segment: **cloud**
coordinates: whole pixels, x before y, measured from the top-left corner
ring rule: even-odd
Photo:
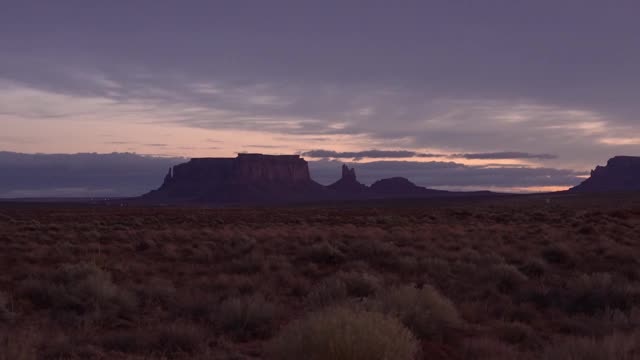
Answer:
[[[243,145],[243,147],[248,148],[257,148],[272,149],[276,149],[281,147],[277,145],[259,145],[251,144],[249,145]]]
[[[492,153],[475,153],[455,154],[450,156],[468,159],[490,159],[494,160],[505,159],[536,159],[540,160],[557,159],[558,156],[550,154],[533,154],[522,152],[496,152]]]
[[[354,159],[371,158],[399,158],[422,157],[438,157],[441,155],[434,154],[418,153],[413,151],[403,150],[371,150],[347,152],[340,152],[329,150],[324,150],[320,149],[318,150],[314,150],[303,152],[302,155],[307,157],[318,158]]]
[[[210,1],[186,7],[136,6],[127,1],[101,6],[69,8],[52,1],[40,5],[44,18],[28,6],[6,7],[0,14],[2,52],[0,74],[14,85],[0,87],[0,121],[10,116],[22,120],[35,119],[142,123],[211,129],[251,130],[269,135],[337,135],[346,143],[361,141],[374,148],[428,149],[448,154],[490,153],[507,148],[533,154],[558,154],[560,159],[541,159],[558,166],[585,168],[618,153],[639,151],[637,64],[640,60],[640,48],[632,46],[639,28],[637,2],[630,1],[611,7],[603,17],[600,7],[585,3],[578,14],[572,2],[510,2],[499,7],[467,4],[417,2],[404,6],[361,6],[333,0],[314,6],[289,3],[285,9],[265,2],[241,9],[241,4],[226,4],[223,8]],[[546,18],[542,32],[539,23],[530,19]],[[179,51],[167,44],[180,44]]]
[[[167,147],[168,145],[169,144],[157,143],[152,143],[148,144],[143,144],[144,146],[155,147]]]
[[[557,155],[547,154],[534,154],[523,152],[504,152],[482,153],[446,154],[425,153],[406,150],[372,150],[345,152],[339,152],[331,150],[312,150],[301,153],[301,155],[313,158],[351,159],[358,159],[369,158],[371,159],[384,158],[462,158],[472,160],[479,160],[477,159],[490,160],[521,159],[533,159],[542,160],[557,159]]]
[[[48,90],[44,84],[0,80],[0,99],[3,109],[0,119],[15,119],[26,121],[33,119],[66,120],[81,122],[137,123],[152,126],[168,126],[215,130],[250,131],[274,138],[285,136],[291,139],[302,136],[317,139],[325,137],[362,148],[362,144],[383,149],[360,155],[353,151],[333,157],[348,159],[374,158],[432,157],[453,154],[469,159],[520,159],[555,161],[554,166],[586,169],[615,155],[628,153],[637,148],[638,128],[587,106],[561,105],[529,99],[466,97],[455,94],[444,96],[429,91],[387,86],[375,87],[360,84],[303,86],[279,83],[237,83],[214,80],[193,79],[188,75],[157,74],[143,78],[113,74],[101,76],[117,83],[119,88],[93,82],[77,84],[73,80],[59,84],[58,91]],[[495,152],[502,149],[518,149],[517,152]],[[332,150],[316,149],[305,152],[309,153]],[[393,146],[404,150],[383,150]],[[419,149],[430,149],[425,154]],[[410,156],[402,151],[416,153]],[[239,149],[226,149],[231,153]]]
[[[70,154],[27,154],[8,152],[0,152],[0,166],[3,174],[0,178],[0,198],[30,196],[130,196],[139,195],[159,186],[169,167],[185,161],[185,158],[173,158],[145,156],[129,153],[98,154],[92,153]]]

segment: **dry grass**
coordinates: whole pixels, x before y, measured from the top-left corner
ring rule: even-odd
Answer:
[[[462,326],[462,321],[458,312],[454,304],[431,286],[425,285],[421,290],[409,285],[404,286],[396,287],[386,290],[380,298],[382,310],[397,317],[417,335],[420,339],[435,339],[444,337]]]
[[[615,334],[602,338],[568,338],[557,342],[545,350],[541,359],[547,360],[632,360],[640,358],[640,335],[636,333],[631,335],[619,334]]]
[[[329,329],[345,322],[344,330],[354,332],[352,341],[340,345],[369,355],[372,348],[400,345],[417,359],[591,359],[640,358],[634,346],[640,326],[640,204],[631,197],[612,202],[596,198],[559,198],[550,203],[535,197],[481,202],[453,201],[448,204],[415,203],[365,207],[309,207],[266,209],[201,209],[23,206],[3,207],[0,219],[0,359],[146,359],[264,358],[266,345],[280,343],[280,350],[287,354],[312,351],[301,358],[325,357],[327,353],[300,339],[297,331],[318,332],[324,341],[333,341]],[[362,334],[360,327],[373,329],[373,335]],[[383,333],[401,334],[392,342]],[[330,322],[319,315],[334,316]]]
[[[345,308],[328,308],[325,310],[311,314],[301,320],[295,321],[287,326],[269,345],[267,352],[269,358],[281,360],[296,360],[300,359],[321,360],[383,360],[387,359],[406,360],[414,359],[418,350],[417,343],[410,331],[394,318],[376,312],[356,311]]]

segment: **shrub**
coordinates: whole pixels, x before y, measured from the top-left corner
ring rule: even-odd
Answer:
[[[543,250],[541,254],[544,259],[549,263],[554,264],[569,264],[571,261],[571,255],[570,251],[563,246],[559,245],[554,245],[547,247]]]
[[[105,349],[115,351],[126,353],[151,354],[168,354],[185,353],[192,354],[196,352],[201,348],[203,341],[202,331],[192,326],[184,325],[172,325],[164,328],[147,331],[140,330],[120,332],[103,337],[102,341],[102,345]]]
[[[312,245],[308,252],[308,258],[312,261],[316,263],[325,264],[334,264],[339,263],[343,261],[345,257],[343,253],[338,249],[328,242],[326,241]]]
[[[134,290],[138,298],[143,305],[161,305],[166,307],[175,300],[176,294],[176,290],[172,282],[168,280],[160,278],[150,278],[143,283],[135,286]]]
[[[251,253],[247,255],[239,256],[232,260],[228,267],[228,272],[235,274],[244,274],[249,275],[258,273],[262,271],[264,267],[264,256],[259,256],[261,255]]]
[[[510,322],[501,324],[496,327],[496,332],[499,338],[503,341],[510,344],[521,344],[530,342],[535,340],[535,333],[533,329],[526,324],[518,322]]]
[[[279,335],[268,344],[267,349],[268,358],[282,360],[296,360],[300,359],[321,360],[384,360],[388,359],[403,360],[414,360],[418,350],[416,340],[409,330],[394,318],[375,312],[352,310],[344,308],[328,308],[319,312],[313,313],[301,320],[295,321],[284,328]]]
[[[350,245],[349,253],[351,258],[368,262],[370,264],[389,268],[396,264],[398,253],[398,248],[394,243],[377,238],[372,238],[368,239],[364,239],[353,241]]]
[[[112,282],[109,274],[93,264],[68,264],[60,267],[52,274],[42,279],[31,279],[22,284],[21,293],[28,298],[37,306],[43,308],[50,308],[58,312],[66,312],[81,315],[125,316],[135,308],[137,300],[133,294],[120,288]]]
[[[520,271],[524,274],[530,277],[540,277],[544,275],[546,271],[546,267],[544,263],[537,259],[531,259],[520,267]]]
[[[347,299],[348,297],[347,287],[345,283],[342,279],[335,277],[330,277],[324,279],[312,288],[307,297],[307,302],[314,307],[324,307],[337,304]]]
[[[249,297],[231,298],[224,301],[221,305],[214,321],[219,324],[224,331],[230,332],[235,336],[241,338],[264,337],[270,335],[274,329],[278,313],[278,307],[270,302],[266,301],[264,297],[259,295],[254,295]]]
[[[527,277],[523,274],[515,267],[512,265],[504,264],[500,264],[492,267],[492,268],[489,274],[490,280],[495,282],[498,290],[505,293],[510,292],[520,287],[523,283],[527,281]]]
[[[640,335],[638,333],[630,335],[615,334],[602,338],[585,338],[573,337],[558,341],[549,346],[544,352],[541,358],[543,360],[630,360],[637,359],[640,355]]]
[[[454,304],[447,298],[442,295],[433,287],[426,285],[420,289],[408,285],[390,289],[383,294],[380,298],[383,311],[394,314],[420,338],[440,338],[446,335],[450,330],[458,328],[462,325],[462,321],[458,312]]]
[[[346,290],[349,296],[358,297],[367,297],[375,294],[379,290],[381,281],[376,276],[362,272],[348,272],[339,274],[338,276],[344,283],[346,287]]]
[[[463,345],[462,350],[463,355],[462,359],[477,360],[514,360],[523,359],[513,347],[507,344],[494,339],[481,337],[476,337],[468,339]]]
[[[583,274],[568,285],[564,298],[564,307],[570,313],[583,313],[592,315],[610,309],[630,310],[634,304],[640,301],[640,290],[632,287],[623,282],[614,280],[610,273],[597,273],[589,275]]]
[[[0,360],[35,360],[39,359],[37,352],[38,347],[41,345],[41,340],[37,333],[32,329],[24,327],[26,328],[10,329],[0,332]]]
[[[0,324],[12,321],[14,317],[14,313],[9,309],[8,299],[4,293],[0,292]]]

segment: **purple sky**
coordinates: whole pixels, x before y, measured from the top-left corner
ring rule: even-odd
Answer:
[[[640,129],[636,116],[640,109],[640,36],[640,4],[636,1],[515,1],[330,1],[50,1],[4,1],[0,15],[0,150],[30,153],[129,152],[167,156],[229,156],[242,151],[272,153],[329,153],[344,161],[403,160],[414,162],[445,161],[474,166],[525,166],[586,171],[618,154],[639,155]],[[388,157],[372,156],[370,150],[397,151]]]

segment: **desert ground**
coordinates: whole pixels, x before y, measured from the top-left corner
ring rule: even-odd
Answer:
[[[267,208],[142,208],[110,204],[0,203],[0,360],[62,359],[400,359],[640,359],[640,195],[593,196],[545,195],[514,197],[373,202]]]

